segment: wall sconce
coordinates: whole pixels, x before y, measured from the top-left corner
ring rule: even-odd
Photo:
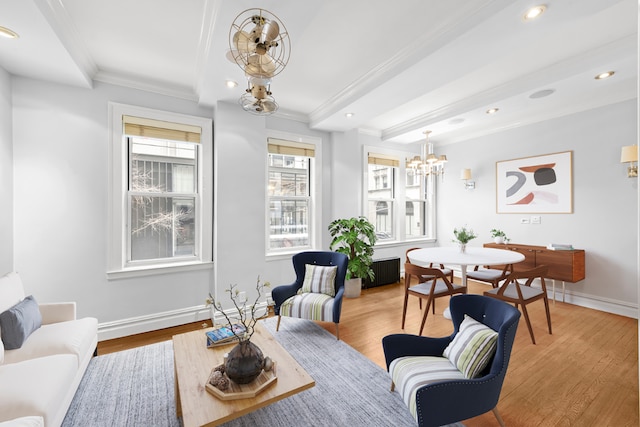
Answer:
[[[461,174],[461,179],[464,180],[464,184],[465,190],[475,189],[475,181],[470,181],[472,177],[471,173],[471,169],[462,169]]]
[[[621,154],[621,163],[628,163],[628,167],[627,171],[628,173],[628,177],[638,177],[638,168],[637,164],[638,158],[638,146],[636,145],[622,147]]]

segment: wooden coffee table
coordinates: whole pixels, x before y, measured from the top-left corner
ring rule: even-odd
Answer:
[[[273,337],[258,321],[256,330],[251,339],[262,351],[265,357],[269,356],[277,365],[277,381],[255,397],[235,400],[221,400],[205,390],[205,385],[213,368],[223,363],[225,353],[230,351],[236,343],[207,349],[205,332],[211,329],[204,329],[173,336],[175,379],[175,391],[177,416],[182,416],[184,427],[207,426],[215,426],[236,418],[314,386],[316,382]]]

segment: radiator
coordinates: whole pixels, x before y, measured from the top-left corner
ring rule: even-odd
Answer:
[[[363,280],[363,288],[369,288],[398,282],[400,279],[400,257],[393,257],[391,258],[387,258],[375,260],[372,265],[375,276],[373,282],[368,279]]]

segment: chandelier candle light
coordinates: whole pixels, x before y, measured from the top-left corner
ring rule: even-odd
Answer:
[[[227,54],[227,58],[238,65],[244,72],[248,80],[248,88],[238,101],[245,111],[259,115],[270,115],[279,109],[270,89],[273,77],[280,73],[288,63],[290,50],[290,38],[284,25],[277,16],[263,9],[247,9],[239,14],[235,19],[230,29],[229,38],[230,50]]]
[[[428,141],[428,138],[431,131],[424,131],[425,137],[425,142],[422,147],[422,156],[415,156],[411,159],[407,159],[406,164],[407,169],[417,175],[421,175],[425,176],[433,174],[434,175],[444,177],[444,167],[447,160],[446,155],[436,156],[433,152],[433,144]]]

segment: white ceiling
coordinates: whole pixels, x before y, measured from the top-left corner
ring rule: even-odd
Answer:
[[[524,23],[522,16],[528,8],[540,3],[528,0],[323,0],[319,1],[279,0],[0,0],[0,26],[9,27],[21,36],[16,40],[0,39],[0,66],[12,74],[88,88],[100,81],[169,94],[213,106],[219,101],[237,102],[246,85],[241,68],[226,59],[230,26],[237,14],[250,8],[263,8],[278,16],[287,28],[291,42],[290,60],[285,70],[274,78],[271,89],[280,108],[276,114],[307,122],[311,128],[330,131],[346,131],[355,127],[393,142],[410,143],[423,140],[423,130],[432,130],[431,140],[440,145],[614,103],[637,97],[638,55],[638,1],[632,0],[539,0],[547,5],[547,11],[536,21]],[[606,80],[594,80],[596,74],[613,69],[617,74]],[[551,89],[553,93],[547,97],[530,98],[535,92]],[[241,83],[235,90],[226,88],[227,78]],[[494,106],[501,110],[491,116],[484,112]],[[348,112],[356,114],[349,119],[344,116]]]

